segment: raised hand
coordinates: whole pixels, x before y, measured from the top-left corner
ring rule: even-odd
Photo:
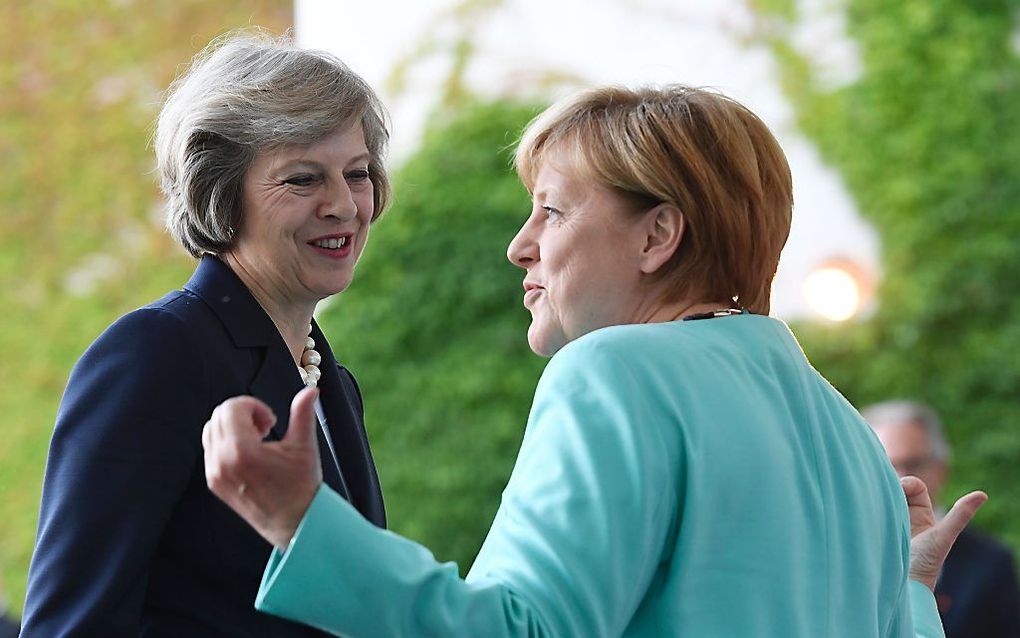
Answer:
[[[980,491],[971,492],[958,499],[946,516],[940,521],[936,521],[931,501],[925,483],[919,478],[912,476],[906,476],[901,479],[901,485],[907,500],[911,529],[910,578],[920,581],[934,591],[937,578],[946,557],[956,539],[973,517],[978,509],[987,501],[987,495]]]
[[[280,549],[286,549],[322,481],[322,475],[315,429],[314,405],[319,392],[313,388],[306,388],[296,395],[292,403],[288,431],[281,441],[269,442],[262,441],[277,420],[272,410],[260,400],[247,396],[235,397],[220,404],[205,425],[202,435],[207,483],[211,491],[227,504],[267,540]]]

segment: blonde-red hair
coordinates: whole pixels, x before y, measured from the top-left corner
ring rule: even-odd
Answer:
[[[574,170],[628,198],[653,205],[664,201],[677,207],[685,217],[686,233],[677,251],[660,272],[668,281],[669,299],[730,300],[754,313],[769,314],[771,283],[790,229],[793,202],[791,173],[785,155],[766,125],[743,105],[714,91],[677,85],[631,89],[613,86],[586,90],[552,106],[529,123],[515,153],[515,168],[530,192],[545,153],[553,147],[568,154]]]

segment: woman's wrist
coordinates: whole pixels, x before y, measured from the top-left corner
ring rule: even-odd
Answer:
[[[286,552],[290,547],[322,484],[321,482],[308,493],[300,498],[294,499],[294,505],[273,514],[266,531],[262,535],[281,552]]]

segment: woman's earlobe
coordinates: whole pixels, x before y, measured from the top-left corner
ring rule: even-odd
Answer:
[[[646,240],[645,248],[641,256],[641,271],[647,274],[652,274],[668,262],[679,248],[686,232],[686,219],[680,210],[675,206],[669,203],[661,203],[648,212]]]

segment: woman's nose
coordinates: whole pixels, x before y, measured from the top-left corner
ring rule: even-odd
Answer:
[[[515,236],[508,246],[507,255],[509,261],[515,265],[526,269],[539,259],[539,248],[535,231],[529,218]]]
[[[338,184],[327,189],[327,196],[319,208],[319,217],[325,217],[332,216],[344,221],[348,221],[355,218],[358,213],[358,205],[354,198],[350,187],[345,180],[341,180]]]

